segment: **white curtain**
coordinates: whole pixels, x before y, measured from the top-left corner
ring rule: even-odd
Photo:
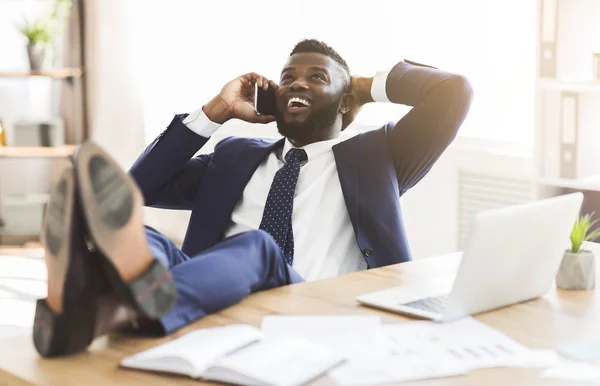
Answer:
[[[93,140],[105,148],[124,168],[128,168],[144,147],[143,100],[141,90],[138,63],[135,62],[137,41],[136,24],[140,14],[143,10],[143,2],[132,0],[86,0],[85,5],[86,24],[85,43],[89,116],[88,120]]]

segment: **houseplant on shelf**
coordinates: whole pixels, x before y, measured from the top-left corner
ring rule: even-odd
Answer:
[[[557,286],[563,289],[572,290],[580,290],[591,289],[595,287],[595,257],[592,251],[582,249],[583,242],[593,240],[600,236],[600,228],[593,231],[591,229],[599,220],[592,220],[594,213],[579,216],[573,227],[570,238],[571,240],[571,248],[566,251],[557,274],[556,279]]]
[[[31,70],[40,70],[48,65],[51,61],[52,43],[54,38],[60,30],[60,28],[66,18],[67,12],[71,5],[71,0],[55,0],[51,14],[47,17],[41,18],[37,18],[32,21],[26,22],[22,25],[17,27],[27,40],[27,52]]]
[[[32,70],[41,70],[42,68],[47,66],[48,62],[51,58],[49,52],[53,35],[47,22],[43,20],[36,20],[26,24],[19,28],[20,32],[26,37],[28,42],[27,47],[27,52],[31,71]]]

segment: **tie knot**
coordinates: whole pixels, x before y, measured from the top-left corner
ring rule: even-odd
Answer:
[[[288,162],[291,160],[298,160],[299,162],[306,161],[308,158],[305,150],[303,149],[291,148],[285,156],[285,161]]]

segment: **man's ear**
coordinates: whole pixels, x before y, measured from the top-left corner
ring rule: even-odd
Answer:
[[[356,102],[355,94],[351,93],[344,93],[342,96],[339,111],[343,116],[345,114],[352,109]]]
[[[359,110],[358,102],[355,93],[345,93],[342,97],[340,106],[339,111],[342,115],[342,130],[345,130],[354,120]]]

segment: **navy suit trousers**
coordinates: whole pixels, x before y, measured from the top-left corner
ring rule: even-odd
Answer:
[[[146,236],[154,258],[170,269],[177,291],[177,304],[171,311],[159,320],[164,333],[168,334],[197,320],[208,314],[213,313],[235,304],[251,293],[305,281],[286,261],[280,249],[269,234],[261,230],[251,231],[236,235],[220,242],[196,256],[191,257],[187,255],[165,236],[152,228],[146,226]]]

